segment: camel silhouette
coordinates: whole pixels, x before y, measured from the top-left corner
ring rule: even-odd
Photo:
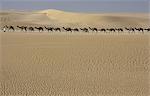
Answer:
[[[134,28],[129,28],[125,27],[125,30],[127,30],[129,34],[130,33],[132,32],[130,31],[135,32]]]
[[[116,30],[113,28],[109,28],[111,29],[106,29],[111,32],[115,32]]]
[[[140,32],[142,32],[140,31],[144,32],[144,29],[142,28],[136,28],[134,29]]]
[[[3,26],[1,30],[4,32],[8,31],[6,30],[10,31],[13,30],[11,31],[15,31],[15,28],[18,28],[22,31],[29,31],[27,30],[31,31],[35,31],[36,28],[39,32],[46,30],[45,29],[49,32],[50,31],[57,31],[61,32],[62,30],[62,29],[68,32],[77,32],[81,31],[86,32],[90,32],[90,30],[94,32],[98,32],[100,31],[105,32],[109,31],[107,32],[116,32],[116,30],[119,34],[119,32],[123,32],[125,28],[126,31],[128,31],[128,33],[135,33],[136,31],[144,33],[145,31],[149,32],[150,30],[150,28],[146,28],[138,27],[140,28],[132,27],[124,27],[124,29],[122,28],[105,28],[107,29],[103,28],[99,29],[94,27],[87,27],[89,28],[85,27],[81,28],[76,27],[78,28],[64,27],[60,27],[62,28],[56,27],[48,27],[44,26],[44,28],[39,26],[37,28],[36,26],[34,27],[21,26],[17,26],[15,27],[11,25],[7,25]]]
[[[21,28],[21,31],[23,31],[23,27],[17,26],[20,30]]]
[[[126,27],[125,26],[125,30],[130,31],[130,29]]]
[[[80,30],[77,28],[75,28],[71,30],[76,31],[78,32]]]
[[[5,32],[6,32],[6,31],[8,27],[5,26],[7,25],[3,26],[2,31]]]
[[[28,26],[27,28],[27,26],[23,26],[25,31],[27,31]]]
[[[81,28],[79,29],[85,32],[89,32],[88,28]]]
[[[39,29],[39,32],[44,31],[43,27],[35,27],[38,31]]]
[[[72,32],[72,29],[68,27],[69,28],[62,27],[64,30]]]
[[[107,29],[104,28],[100,29],[100,31],[106,32],[106,30]]]
[[[147,29],[143,29],[149,32],[150,30],[150,28],[145,28]]]
[[[129,33],[135,33],[136,29],[137,28],[129,27],[131,28],[124,28],[129,31],[127,32]]]
[[[134,34],[135,32],[135,28],[130,28],[130,29]]]
[[[93,28],[89,27],[90,30],[98,32],[97,31],[99,30],[97,28]]]
[[[32,27],[27,28],[31,31],[34,31],[34,28]]]
[[[47,31],[50,32],[48,31],[53,31],[55,29],[52,27],[48,27],[44,26]]]
[[[11,30],[15,31],[15,29],[12,25],[11,27],[10,25],[9,30]]]
[[[13,26],[9,26],[5,25],[5,29],[6,28],[9,30],[15,31],[15,28]]]
[[[21,28],[21,31],[27,31],[27,26],[17,26],[20,30]]]
[[[123,32],[123,28],[117,28],[114,30],[117,30],[119,32]]]
[[[55,31],[57,31],[61,32],[61,28],[54,28]]]

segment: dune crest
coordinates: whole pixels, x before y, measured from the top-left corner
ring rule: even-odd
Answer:
[[[87,27],[91,26],[98,27],[123,27],[127,26],[131,27],[138,26],[145,26],[149,25],[149,15],[144,13],[136,13],[138,14],[130,13],[125,13],[121,14],[115,13],[101,13],[95,14],[85,13],[81,13],[69,12],[57,10],[51,9],[47,9],[49,10],[44,10],[29,12],[0,12],[0,19],[2,23],[2,24],[17,25],[24,25],[22,24],[29,25],[51,25],[56,26],[61,25],[59,26],[64,26],[75,27],[73,26],[80,27],[78,26]]]
[[[72,12],[58,11],[60,10],[47,9],[49,10],[44,10],[39,12],[39,13],[46,14],[50,19],[58,21],[62,23],[92,23],[93,21],[93,23],[97,21],[97,19],[99,19],[101,18],[94,15],[90,14],[74,13]]]
[[[148,23],[148,18],[147,16],[149,15],[141,14],[137,14],[137,16],[132,15],[127,13],[123,15],[119,14],[119,15],[114,13],[110,14],[107,14],[103,13],[99,14],[77,13],[61,11],[59,10],[49,9],[47,10],[39,11],[38,13],[46,14],[46,16],[52,20],[54,20],[61,23],[79,24],[90,25],[106,25],[110,24],[108,25],[124,26],[133,25],[131,26],[137,25],[135,26],[146,24]]]

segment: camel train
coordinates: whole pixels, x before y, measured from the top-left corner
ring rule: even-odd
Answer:
[[[131,27],[127,28],[129,27],[121,28],[103,28],[99,29],[94,27],[90,27],[86,28],[87,27],[82,28],[78,28],[64,27],[52,27],[46,26],[40,27],[42,26],[38,27],[35,27],[31,26],[33,27],[29,26],[30,27],[26,26],[15,26],[17,27],[10,25],[5,25],[2,29],[3,32],[7,32],[5,31],[11,32],[18,31],[29,32],[27,31],[32,32],[36,32],[34,31],[42,32],[46,32],[44,31],[49,32],[72,32],[70,33],[75,32],[87,32],[85,33],[94,32],[102,32],[106,33],[111,32],[115,33],[113,32],[119,32],[117,33],[121,32],[126,31],[130,33],[133,32],[131,33],[135,33],[136,31],[144,33],[144,31],[145,31],[149,32],[150,30],[150,28],[133,28]]]

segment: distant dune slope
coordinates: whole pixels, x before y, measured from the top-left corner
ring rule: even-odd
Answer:
[[[120,25],[124,25],[128,26],[129,25],[140,25],[148,23],[149,19],[148,21],[148,15],[144,14],[128,14],[130,13],[122,14],[116,14],[112,13],[108,14],[100,13],[102,14],[93,14],[77,13],[67,12],[55,10],[50,10],[52,9],[48,10],[41,11],[38,13],[43,13],[47,15],[51,20],[55,20],[63,23],[78,23],[82,24],[97,25],[104,25],[102,24],[108,25],[108,24],[112,25],[116,24]]]
[[[148,14],[142,13],[144,14],[140,13],[135,14],[133,13],[115,13],[108,13],[110,14],[104,13],[95,14],[79,13],[67,12],[56,10],[49,9],[49,10],[36,11],[32,12],[1,12],[0,14],[0,18],[1,24],[14,24],[16,25],[20,24],[24,25],[36,24],[41,25],[39,24],[46,25],[51,25],[58,26],[56,25],[67,26],[65,25],[70,26],[109,26],[142,26],[149,25],[149,21]]]

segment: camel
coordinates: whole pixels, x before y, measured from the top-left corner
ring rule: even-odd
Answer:
[[[126,27],[124,28],[128,31],[130,31],[130,29]]]
[[[119,33],[120,31],[123,32],[123,29],[121,28],[116,28],[116,29]]]
[[[131,31],[135,33],[135,29],[133,28],[129,28],[125,27],[125,28],[130,34],[130,30]]]
[[[55,31],[57,31],[61,32],[61,29],[59,28],[54,28]]]
[[[4,27],[8,29],[8,30],[12,30],[15,31],[15,28],[13,26],[9,26],[5,25]]]
[[[111,32],[115,32],[116,30],[113,28],[109,28],[111,29],[106,29]]]
[[[104,28],[100,29],[100,31],[106,32],[106,30],[107,29]]]
[[[89,32],[88,28],[81,28],[79,29],[85,32]]]
[[[125,29],[129,31],[129,33],[133,32],[131,33],[135,33],[135,28],[130,27],[132,28],[127,28]]]
[[[78,32],[80,30],[77,28],[75,28],[71,30],[76,31]]]
[[[27,28],[31,31],[34,31],[34,28],[32,27]]]
[[[54,28],[52,27],[48,27],[44,26],[47,31],[48,29],[48,33],[50,31],[53,31]]]
[[[140,33],[140,31],[144,32],[144,29],[142,28],[135,28],[136,31],[137,29]]]
[[[27,26],[24,26],[24,30],[27,31]]]
[[[39,32],[44,31],[43,27],[35,27],[38,31],[39,29]]]
[[[17,27],[21,29],[22,32],[23,30],[27,31],[27,27],[25,26],[20,26],[22,27],[18,26]]]
[[[11,30],[15,31],[14,27],[12,25],[11,27],[10,25],[9,30]]]
[[[6,32],[6,28],[2,28],[3,32]]]
[[[135,29],[134,28],[130,28],[133,33],[135,33]]]
[[[72,29],[70,28],[61,27],[64,29],[64,30],[72,32]]]
[[[150,28],[145,28],[147,29],[143,29],[149,32],[150,30]]]
[[[98,32],[97,31],[99,30],[97,28],[93,28],[89,27],[90,30]]]
[[[20,29],[22,30],[20,31],[23,31],[23,27],[21,26],[22,27],[18,26],[16,26]]]
[[[3,32],[7,32],[6,31],[8,27],[4,26],[2,29]]]

